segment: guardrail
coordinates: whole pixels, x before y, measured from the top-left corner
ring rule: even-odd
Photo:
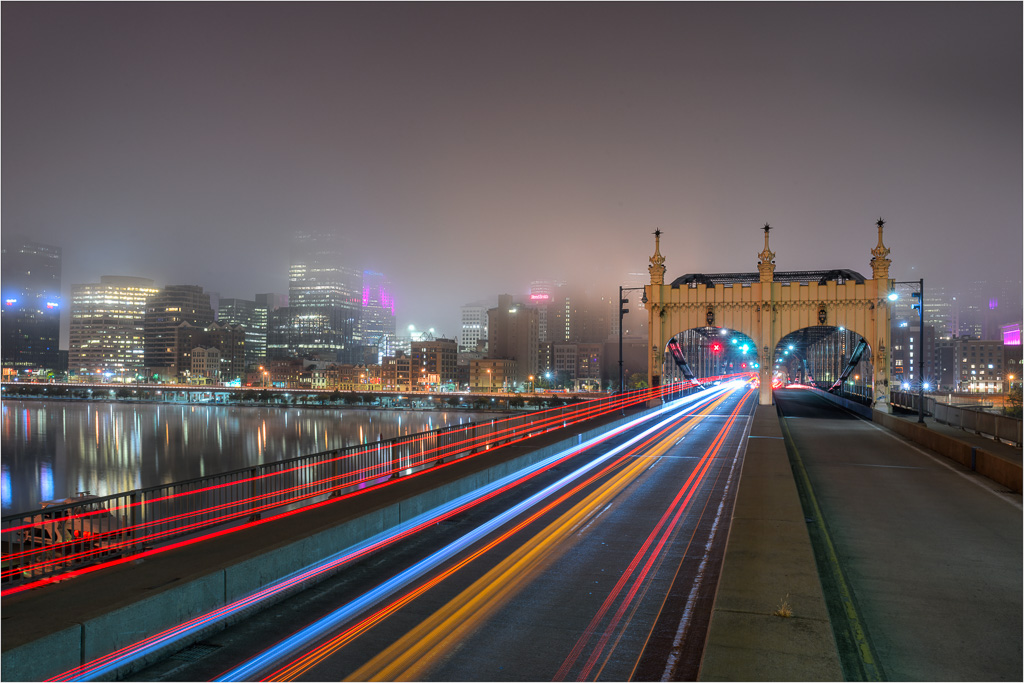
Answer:
[[[1020,446],[1022,442],[1022,420],[989,412],[941,403],[932,397],[924,396],[924,412],[938,422],[988,436]],[[890,403],[894,405],[915,411],[919,410],[919,394],[910,392],[891,392]]]
[[[67,504],[5,516],[1,519],[2,561],[0,576],[4,589],[28,582],[51,578],[97,562],[139,554],[187,538],[222,532],[223,527],[248,525],[266,515],[285,514],[431,467],[450,459],[462,458],[656,398],[675,387],[661,387],[488,422],[456,425],[405,437],[347,447],[189,480],[100,497],[90,496],[70,500]]]

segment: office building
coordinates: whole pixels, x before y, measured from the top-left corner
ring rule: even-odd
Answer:
[[[225,324],[241,326],[245,330],[246,366],[260,365],[266,357],[267,351],[267,312],[265,306],[260,306],[256,300],[249,300],[230,298],[220,299],[218,315],[218,321]]]
[[[538,327],[538,311],[523,304],[514,303],[511,295],[500,295],[497,307],[488,310],[488,358],[495,359],[516,360],[515,367],[505,369],[514,373],[510,379],[517,384],[527,383],[530,375],[536,376],[538,372],[539,350]]]
[[[108,379],[127,381],[141,379],[145,368],[144,327],[148,299],[160,292],[152,279],[127,276],[101,276],[99,283],[81,284],[72,286],[69,355],[69,370],[73,375],[93,381]]]
[[[61,248],[16,236],[4,236],[0,266],[0,287],[2,291],[2,317],[0,323],[3,374],[5,378],[21,374],[60,370],[62,365],[59,351],[61,300]]]
[[[144,349],[145,371],[149,379],[176,379],[183,368],[181,364],[182,357],[177,348],[177,328],[183,323],[204,328],[214,322],[214,312],[210,304],[209,295],[204,292],[202,287],[194,285],[172,285],[165,287],[149,297],[144,322]]]
[[[474,352],[478,350],[481,344],[486,345],[488,337],[488,311],[493,305],[485,302],[477,302],[462,306],[460,310],[461,322],[461,335],[459,341],[459,350],[465,352]]]
[[[381,273],[365,270],[362,276],[362,308],[359,326],[359,335],[363,345],[370,348],[374,357],[373,363],[380,363],[382,358],[394,354],[396,341],[395,303],[390,282]]]
[[[415,341],[411,343],[412,370],[415,382],[419,385],[429,387],[432,391],[446,385],[453,385],[458,382],[457,355],[457,345],[456,340],[442,339]]]
[[[289,274],[289,313],[286,317],[289,329],[287,345],[289,355],[348,363],[360,356],[359,322],[362,305],[362,271],[351,266],[352,256],[341,238],[327,233],[302,233],[294,237]]]

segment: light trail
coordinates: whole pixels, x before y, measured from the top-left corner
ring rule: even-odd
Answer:
[[[391,469],[371,474],[368,478],[345,482],[329,488],[323,488],[323,482],[354,476],[352,472],[239,500],[92,535],[88,542],[98,544],[115,536],[123,538],[89,550],[72,551],[69,555],[66,550],[83,544],[81,538],[49,545],[43,550],[37,548],[7,555],[11,568],[3,571],[3,578],[10,578],[19,573],[35,571],[96,555],[108,555],[119,550],[228,523],[273,509],[330,494],[361,483],[397,473],[409,467],[400,463],[401,455],[398,463],[393,460]],[[660,387],[654,390],[642,390],[601,406],[593,406],[572,414],[572,420],[562,414],[464,440],[453,445],[467,444],[458,449],[420,460],[415,466],[419,467],[475,449],[489,446],[498,440],[521,437],[504,445],[510,445],[550,429],[555,423],[572,424],[617,410],[652,396],[676,391],[674,387]],[[128,559],[151,555],[239,530],[285,516],[286,513],[162,547],[51,576],[0,591],[0,595],[8,595],[119,564]],[[314,464],[299,466],[255,477],[103,510],[82,513],[61,518],[53,523],[61,523],[144,505],[152,505],[182,496],[191,496],[258,480],[375,452],[375,446],[365,450]],[[216,511],[240,507],[244,509],[150,534],[138,534],[143,530],[194,517],[206,517]],[[314,486],[319,490],[257,507],[256,502]],[[44,556],[44,561],[16,566],[14,560],[32,556]],[[330,500],[307,505],[302,509],[309,509],[349,497],[336,496]],[[9,527],[5,533],[32,528],[33,524]],[[359,495],[381,487],[376,485],[354,492]],[[362,473],[380,466],[374,464],[355,472]],[[429,453],[452,446],[438,446],[423,453]],[[416,443],[415,439],[397,445]],[[501,421],[518,419],[511,416]],[[472,429],[467,427],[451,433]]]
[[[629,566],[620,578],[556,675],[554,680],[563,680],[587,644],[595,634],[606,613],[618,598],[626,584],[631,578],[645,555],[647,559],[643,567],[632,581],[632,585],[608,624],[600,629],[601,636],[579,674],[577,680],[583,681],[591,679],[591,671],[606,648],[609,640],[630,605],[636,606],[634,599],[642,585],[646,590],[646,579],[655,563],[662,562],[664,546],[675,531],[682,516],[730,432],[740,412],[753,390],[748,390],[719,431],[711,445],[707,448],[702,458],[647,538]],[[606,652],[610,658],[614,647]],[[648,551],[653,543],[654,547],[648,555]],[[620,638],[623,631],[617,631]]]
[[[606,466],[525,519],[503,534],[425,583],[373,614],[291,663],[267,676],[264,680],[292,680],[306,671],[365,631],[420,595],[528,526],[573,495],[618,467],[633,456],[637,450],[644,448],[651,442],[662,437],[660,431]],[[691,426],[701,418],[695,418],[690,421]]]
[[[385,582],[235,668],[222,674],[217,680],[248,680],[264,669],[317,639],[368,608],[385,599],[518,516],[609,460],[624,450],[674,421],[686,410],[706,404],[728,389],[719,388],[698,393],[662,407],[653,414],[631,422],[629,426],[634,426],[670,411],[672,415],[567,475],[504,512],[491,519],[417,563],[404,570]]]
[[[606,440],[658,415],[679,408],[679,403],[664,405],[655,412],[628,422],[606,433],[554,455],[525,469],[507,476],[415,518],[404,524],[342,551],[318,563],[314,564],[235,602],[125,647],[54,677],[49,680],[92,680],[105,675],[126,664],[211,625],[224,620],[243,609],[248,609],[259,602],[267,600],[296,585],[310,580],[456,514],[517,485]],[[259,523],[305,511],[307,507],[275,516]],[[215,537],[233,530],[223,530],[209,535],[203,538]],[[697,402],[702,395],[696,394],[687,398]],[[137,559],[137,555],[119,560],[125,562]]]
[[[421,680],[437,660],[452,650],[454,645],[497,611],[523,587],[531,582],[556,559],[568,550],[570,538],[591,518],[598,513],[651,466],[650,458],[656,458],[666,452],[679,437],[703,419],[702,415],[677,428],[669,435],[667,429],[627,455],[633,460],[610,479],[518,548],[456,597],[404,636],[348,676],[345,680]],[[644,457],[631,457],[649,448]],[[712,406],[724,401],[727,396],[723,395]]]

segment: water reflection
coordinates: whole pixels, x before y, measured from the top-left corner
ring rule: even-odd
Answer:
[[[447,425],[491,420],[494,413],[372,410],[347,408],[318,410],[230,406],[186,406],[151,404],[92,404],[15,400],[2,402],[0,494],[4,514],[32,509],[42,500],[67,497],[81,490],[103,495],[194,478],[296,456],[415,433]]]

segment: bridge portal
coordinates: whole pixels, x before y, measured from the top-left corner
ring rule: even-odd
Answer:
[[[775,254],[769,247],[770,225],[764,225],[764,248],[758,256],[757,273],[687,274],[665,285],[665,258],[660,252],[660,230],[655,231],[655,251],[649,266],[651,281],[645,288],[649,327],[648,381],[650,386],[662,385],[667,363],[672,364],[679,351],[669,343],[677,344],[680,333],[700,328],[717,328],[736,332],[752,340],[760,383],[760,404],[771,405],[773,372],[781,340],[823,336],[826,331],[837,330],[858,336],[865,342],[873,367],[870,389],[874,407],[885,412],[889,411],[890,292],[894,291],[894,281],[889,278],[889,250],[883,243],[883,220],[877,221],[878,243],[871,251],[872,278],[868,279],[853,270],[799,271],[775,272]]]

